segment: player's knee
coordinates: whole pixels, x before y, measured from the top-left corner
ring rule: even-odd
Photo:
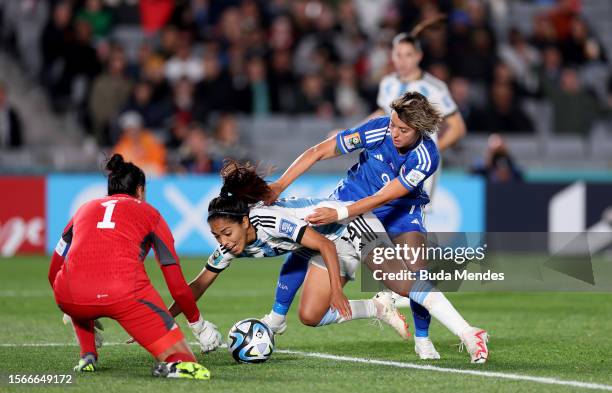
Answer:
[[[310,308],[300,308],[299,312],[299,316],[300,320],[304,325],[309,326],[317,326],[321,320],[322,316],[319,312]]]

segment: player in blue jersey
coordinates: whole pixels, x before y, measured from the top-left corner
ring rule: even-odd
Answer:
[[[423,218],[423,208],[430,200],[423,188],[423,182],[434,173],[439,162],[438,151],[430,136],[436,131],[441,121],[441,115],[422,94],[411,92],[403,95],[391,104],[391,116],[375,118],[355,128],[346,130],[307,150],[287,170],[278,181],[270,186],[273,192],[266,201],[271,202],[298,177],[318,161],[331,158],[363,148],[359,162],[350,169],[345,179],[341,180],[332,196],[338,200],[358,202],[336,209],[324,208],[306,218],[313,224],[329,223],[372,210],[383,224],[394,243],[417,247],[425,242]],[[292,254],[284,264],[276,291],[276,297],[273,310],[263,318],[276,332],[282,332],[286,327],[285,316],[304,276],[304,262],[298,255]],[[482,330],[459,324],[460,328],[450,329],[469,347],[480,349],[469,352],[473,362],[485,362],[488,356],[486,347],[487,335]],[[410,298],[418,303],[423,294],[411,294]]]
[[[310,263],[305,281],[299,316],[304,324],[316,327],[358,319],[375,318],[390,325],[404,339],[409,339],[409,332],[404,318],[395,308],[389,292],[382,292],[371,299],[350,301],[343,295],[343,287],[348,281],[353,280],[361,259],[361,252],[370,255],[373,247],[393,244],[384,232],[383,226],[373,214],[359,215],[342,223],[334,223],[313,228],[303,219],[318,207],[342,205],[337,201],[306,198],[281,200],[269,207],[257,202],[270,193],[267,183],[250,167],[230,160],[221,171],[224,181],[221,195],[210,202],[208,212],[208,223],[219,245],[209,258],[204,269],[190,284],[194,298],[199,299],[215,280],[220,273],[229,267],[234,258],[257,258],[272,257],[293,252],[302,256]],[[409,283],[391,282],[389,288],[407,294]],[[209,351],[215,349],[220,343],[215,340],[216,334],[210,334],[211,341],[201,345]],[[180,313],[179,305],[174,304],[168,309],[173,317]],[[390,273],[399,266],[390,264],[383,267]],[[400,268],[410,268],[403,261],[399,260]],[[364,238],[368,239],[368,245],[364,245]]]
[[[431,136],[439,151],[443,152],[457,143],[466,133],[466,125],[445,83],[419,67],[423,55],[419,37],[423,31],[445,19],[443,15],[419,23],[410,33],[400,33],[393,39],[391,57],[393,72],[383,77],[379,84],[377,100],[378,109],[368,118],[385,115],[389,116],[391,111],[390,104],[397,98],[406,92],[418,92],[424,95],[428,100],[443,116],[442,132],[438,139],[436,132]],[[436,359],[440,357],[429,337],[429,326],[431,318],[427,311],[414,302],[402,297],[396,297],[396,307],[411,307],[414,316],[415,334],[415,351],[421,359]],[[442,166],[439,161],[438,170],[425,180],[424,189],[433,200]],[[431,204],[426,206],[426,214],[431,213]],[[427,222],[427,214],[423,217]]]

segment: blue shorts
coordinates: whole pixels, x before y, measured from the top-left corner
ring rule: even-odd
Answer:
[[[414,205],[407,209],[391,208],[374,209],[374,213],[384,226],[389,236],[393,238],[403,233],[412,232],[427,233],[423,221],[423,206],[418,206]]]

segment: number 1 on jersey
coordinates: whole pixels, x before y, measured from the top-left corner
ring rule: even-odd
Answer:
[[[100,204],[105,207],[105,211],[104,215],[103,220],[97,223],[97,228],[104,229],[115,229],[115,222],[111,222],[113,212],[117,201],[115,200],[111,200]]]

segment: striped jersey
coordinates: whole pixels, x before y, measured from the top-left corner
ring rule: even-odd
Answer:
[[[432,105],[445,117],[452,115],[457,111],[457,106],[452,97],[445,83],[426,72],[423,72],[421,78],[413,81],[402,82],[396,73],[386,75],[381,81],[379,85],[377,100],[378,107],[384,110],[386,115],[390,115],[391,111],[390,104],[397,98],[407,92],[418,92],[425,96]]]
[[[379,117],[368,121],[356,127],[337,133],[336,142],[338,149],[343,155],[359,149],[363,149],[360,154],[359,162],[349,169],[346,177],[341,180],[333,193],[332,198],[343,201],[355,201],[373,195],[385,185],[397,177],[403,186],[410,190],[408,194],[377,209],[383,210],[393,207],[398,207],[410,210],[414,206],[426,205],[429,201],[429,197],[423,187],[424,181],[436,171],[439,163],[439,153],[434,141],[428,137],[424,137],[419,140],[403,154],[399,153],[397,149],[393,144],[389,129],[390,117]]]
[[[331,207],[336,206],[342,202],[327,199],[305,198],[284,198],[269,206],[259,203],[250,208],[249,219],[256,231],[256,241],[246,246],[241,254],[235,255],[229,252],[223,245],[219,245],[213,254],[209,257],[206,268],[214,272],[219,272],[228,267],[234,258],[258,258],[279,256],[293,251],[308,259],[317,253],[304,247],[300,243],[303,235],[308,225],[304,218],[312,213],[317,207]],[[312,227],[312,228],[333,242],[344,236],[349,236],[347,233],[350,222],[344,222]]]

